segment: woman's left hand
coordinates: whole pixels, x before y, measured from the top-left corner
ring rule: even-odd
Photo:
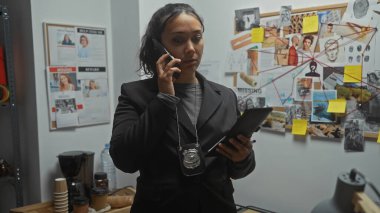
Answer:
[[[218,146],[216,150],[221,154],[229,159],[234,162],[240,162],[244,160],[249,156],[252,151],[252,143],[249,137],[246,137],[242,135],[238,135],[237,138],[232,138],[228,141],[232,147],[230,147],[221,143]]]

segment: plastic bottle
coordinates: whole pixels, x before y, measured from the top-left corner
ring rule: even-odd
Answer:
[[[105,144],[104,148],[101,153],[101,167],[103,172],[107,173],[108,182],[109,190],[112,191],[115,189],[116,189],[116,169],[112,159],[109,153],[110,144],[106,143],[108,144]]]

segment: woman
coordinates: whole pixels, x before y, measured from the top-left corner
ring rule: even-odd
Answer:
[[[60,77],[59,89],[61,92],[64,91],[75,91],[75,87],[69,75],[65,74],[61,74]]]
[[[81,35],[79,40],[81,45],[81,47],[79,47],[78,52],[78,57],[81,58],[87,58],[89,57],[89,53],[88,46],[89,42],[87,36],[83,35]]]
[[[218,154],[213,156],[207,155],[207,151],[232,127],[239,115],[236,96],[232,90],[218,84],[209,81],[197,72],[203,51],[203,23],[201,19],[191,6],[184,4],[168,4],[154,13],[149,23],[140,48],[140,65],[144,72],[153,77],[145,80],[122,84],[121,93],[115,114],[111,141],[110,153],[116,166],[121,170],[128,173],[140,172],[140,176],[137,180],[137,192],[130,212],[236,212],[233,196],[233,189],[231,178],[236,179],[244,177],[254,170],[255,164],[254,155],[250,138],[240,135],[235,139],[229,141],[235,148],[228,148],[225,144],[217,147]],[[153,39],[158,41],[175,57],[167,64],[168,54],[160,55],[158,50],[154,48]],[[173,73],[180,73],[179,78],[173,78]]]
[[[101,96],[99,89],[95,81],[96,80],[89,80],[88,87],[88,91],[86,96],[89,97],[97,97]]]
[[[64,38],[62,42],[62,45],[74,45],[74,44],[71,40],[68,34],[66,34],[65,33]]]

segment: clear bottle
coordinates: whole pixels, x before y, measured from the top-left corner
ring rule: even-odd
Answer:
[[[109,190],[112,191],[116,189],[116,169],[112,159],[109,153],[110,144],[107,143],[101,153],[101,167],[103,172],[107,173],[108,182]]]

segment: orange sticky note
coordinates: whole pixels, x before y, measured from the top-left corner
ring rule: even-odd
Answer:
[[[329,100],[329,102],[327,112],[334,113],[345,113],[346,109],[346,100],[344,99],[336,99],[334,100]]]
[[[351,65],[349,66],[345,66],[344,69],[344,77],[343,81],[346,83],[357,83],[361,82],[362,78],[362,66],[360,65]]]
[[[312,15],[314,16],[308,16],[303,18],[303,30],[302,28],[303,33],[313,33],[318,32],[319,28],[319,19],[317,15]]]
[[[304,135],[306,134],[307,126],[307,122],[308,124],[307,120],[301,119],[293,119],[292,132],[293,135]]]
[[[255,28],[252,28],[251,33],[251,42],[254,43],[262,43],[264,40],[264,31],[265,31],[263,27],[259,27]]]

